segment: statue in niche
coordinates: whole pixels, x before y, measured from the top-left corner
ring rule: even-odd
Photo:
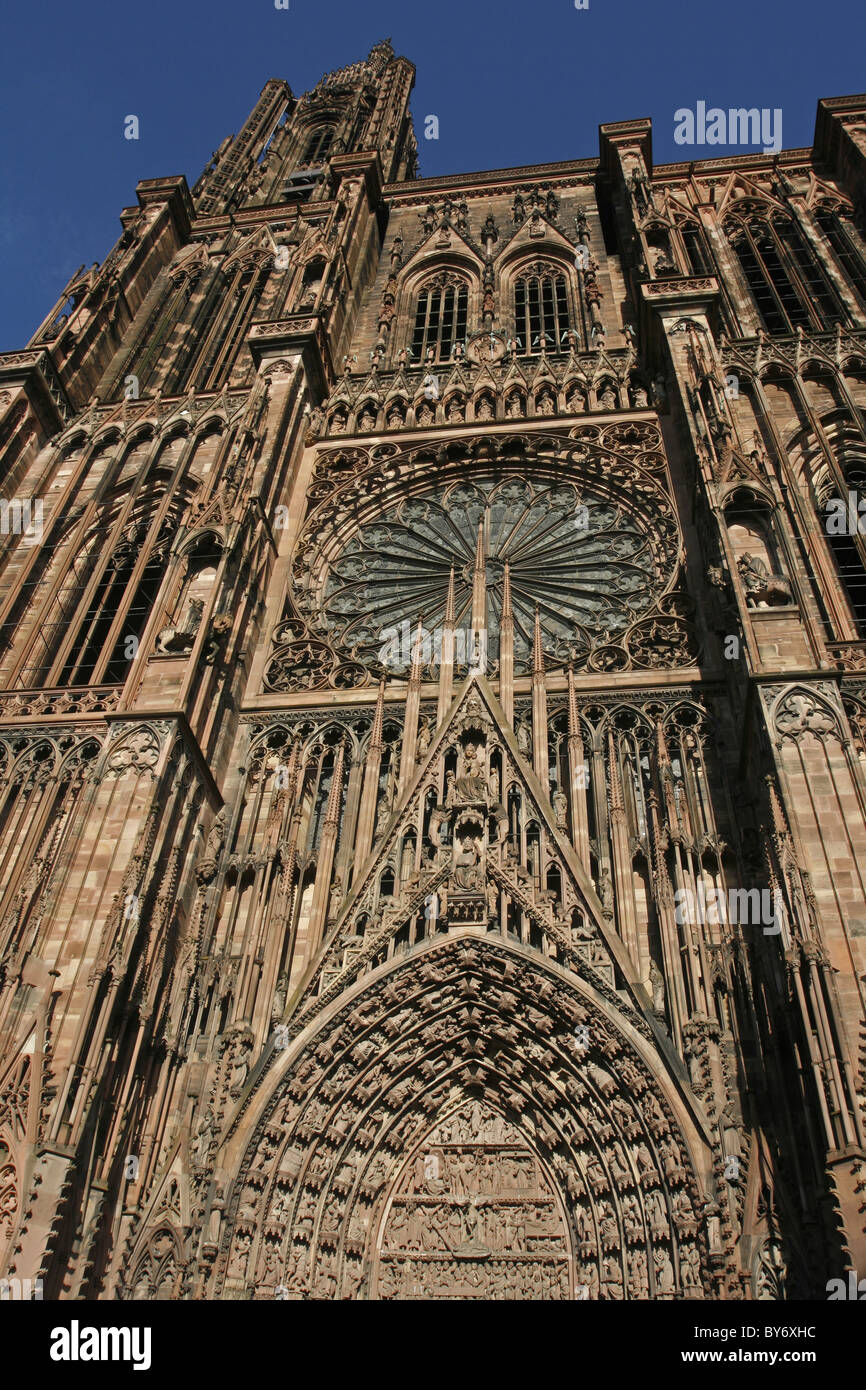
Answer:
[[[217,860],[225,843],[227,815],[227,809],[224,805],[217,814],[207,837],[206,846],[208,859]]]
[[[168,655],[188,652],[193,646],[196,634],[200,626],[204,603],[203,599],[194,598],[189,601],[186,615],[181,626],[168,625],[160,631],[156,640],[156,652],[161,655]]]
[[[206,1163],[213,1135],[210,1119],[206,1116],[200,1123],[192,1147],[192,1155],[193,1163],[196,1168],[203,1168]]]
[[[603,912],[607,917],[613,914],[613,888],[610,870],[605,866],[601,871],[599,885],[599,895],[601,900]]]
[[[330,906],[328,914],[328,922],[335,921],[339,914],[343,899],[343,889],[341,877],[339,875],[335,875],[331,888],[330,901]]]
[[[603,1297],[608,1300],[621,1300],[623,1296],[623,1279],[621,1267],[617,1258],[609,1254],[604,1257],[602,1275]]]
[[[486,781],[484,773],[483,755],[480,749],[476,744],[470,742],[465,745],[463,753],[463,774],[456,779],[457,794],[462,800],[475,801],[484,800],[486,796]]]
[[[396,758],[392,757],[390,765],[384,800],[385,810],[392,811],[396,796],[398,777],[398,768]]]
[[[208,1233],[212,1245],[218,1246],[225,1202],[224,1187],[217,1186],[210,1210]]]
[[[552,803],[555,815],[556,823],[556,828],[563,831],[567,831],[567,820],[568,800],[561,788],[557,787],[552,794]]]
[[[240,1055],[235,1061],[232,1067],[230,1079],[229,1092],[233,1098],[240,1094],[246,1081],[249,1070],[249,1064],[245,1055]]]
[[[457,855],[454,876],[456,884],[466,891],[470,891],[478,887],[480,858],[481,854],[481,843],[479,839],[474,840],[467,835],[461,842],[461,850]]]
[[[673,1292],[675,1285],[674,1272],[669,1253],[665,1247],[654,1250],[654,1260],[656,1279],[656,1289],[659,1294],[669,1294]]]
[[[281,1019],[286,1006],[289,982],[289,975],[287,970],[283,970],[280,975],[277,982],[274,998],[273,1012],[275,1019]]]
[[[791,591],[786,579],[771,574],[765,562],[761,557],[747,552],[738,558],[738,568],[745,590],[747,606],[754,608],[764,608],[792,603]]]
[[[658,1016],[663,1017],[665,1010],[665,987],[663,974],[655,960],[650,960],[650,977],[653,1001],[653,1011]]]

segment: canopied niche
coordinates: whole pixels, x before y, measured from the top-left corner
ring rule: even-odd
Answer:
[[[767,502],[747,489],[741,489],[729,500],[725,513],[729,542],[749,607],[762,608],[784,606],[793,603],[793,595],[776,534],[771,510]]]

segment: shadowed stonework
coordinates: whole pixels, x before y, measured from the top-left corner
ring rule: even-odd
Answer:
[[[866,468],[866,96],[820,102],[814,148],[652,167],[649,121],[602,125],[597,159],[420,180],[408,103],[415,69],[386,42],[300,97],[274,79],[190,191],[182,177],[144,180],[106,263],[76,275],[25,350],[0,355],[0,637],[0,1278],[42,1279],[46,1299],[824,1299],[828,1280],[865,1270],[862,1029],[866,944],[866,549],[857,524]]]

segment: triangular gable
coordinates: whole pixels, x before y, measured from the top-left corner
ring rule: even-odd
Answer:
[[[416,272],[422,268],[418,263],[428,259],[431,270],[441,268],[440,263],[443,252],[452,254],[457,253],[470,257],[473,266],[480,273],[483,268],[483,260],[471,242],[446,219],[424,238],[402,265],[400,271],[401,278],[404,282],[408,271]],[[443,231],[447,233],[448,239],[447,244],[442,238]],[[435,253],[436,262],[432,259]]]
[[[742,173],[732,172],[718,205],[717,215],[720,220],[726,213],[735,210],[738,202],[745,198],[754,199],[790,216],[790,210],[771,193]]]
[[[566,959],[587,970],[586,949],[605,966],[617,965],[626,979],[636,981],[636,972],[623,945],[606,920],[592,880],[565,834],[556,828],[556,818],[548,796],[519,749],[517,739],[486,677],[471,671],[456,694],[449,711],[435,732],[428,750],[372,848],[331,933],[306,972],[287,1012],[295,1032],[318,1007],[347,988],[363,965],[377,955],[403,924],[422,908],[428,895],[440,890],[453,875],[450,862],[437,863],[395,912],[381,913],[377,927],[368,929],[360,946],[353,932],[353,921],[372,895],[377,880],[405,826],[407,815],[418,813],[420,801],[430,787],[429,775],[443,751],[464,728],[479,718],[498,736],[521,785],[525,797],[528,817],[541,823],[562,861],[574,905],[583,911],[587,927],[586,940],[581,947],[572,942],[566,922],[546,912],[521,889],[519,870],[509,877],[498,864],[487,863],[488,878],[506,890],[540,928],[556,941]]]
[[[566,253],[573,262],[575,254],[575,246],[545,214],[539,212],[535,225],[543,223],[543,231],[541,235],[531,230],[533,219],[529,216],[500,247],[495,259],[500,262],[506,257],[510,258],[520,251],[541,255],[546,251],[554,250]]]

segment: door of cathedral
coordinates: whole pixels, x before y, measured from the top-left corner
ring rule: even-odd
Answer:
[[[387,1202],[375,1249],[371,1296],[380,1299],[520,1299],[562,1300],[573,1297],[574,1264],[564,1204],[548,1168],[524,1134],[500,1114],[478,1101],[465,1103],[438,1123],[404,1162]]]

